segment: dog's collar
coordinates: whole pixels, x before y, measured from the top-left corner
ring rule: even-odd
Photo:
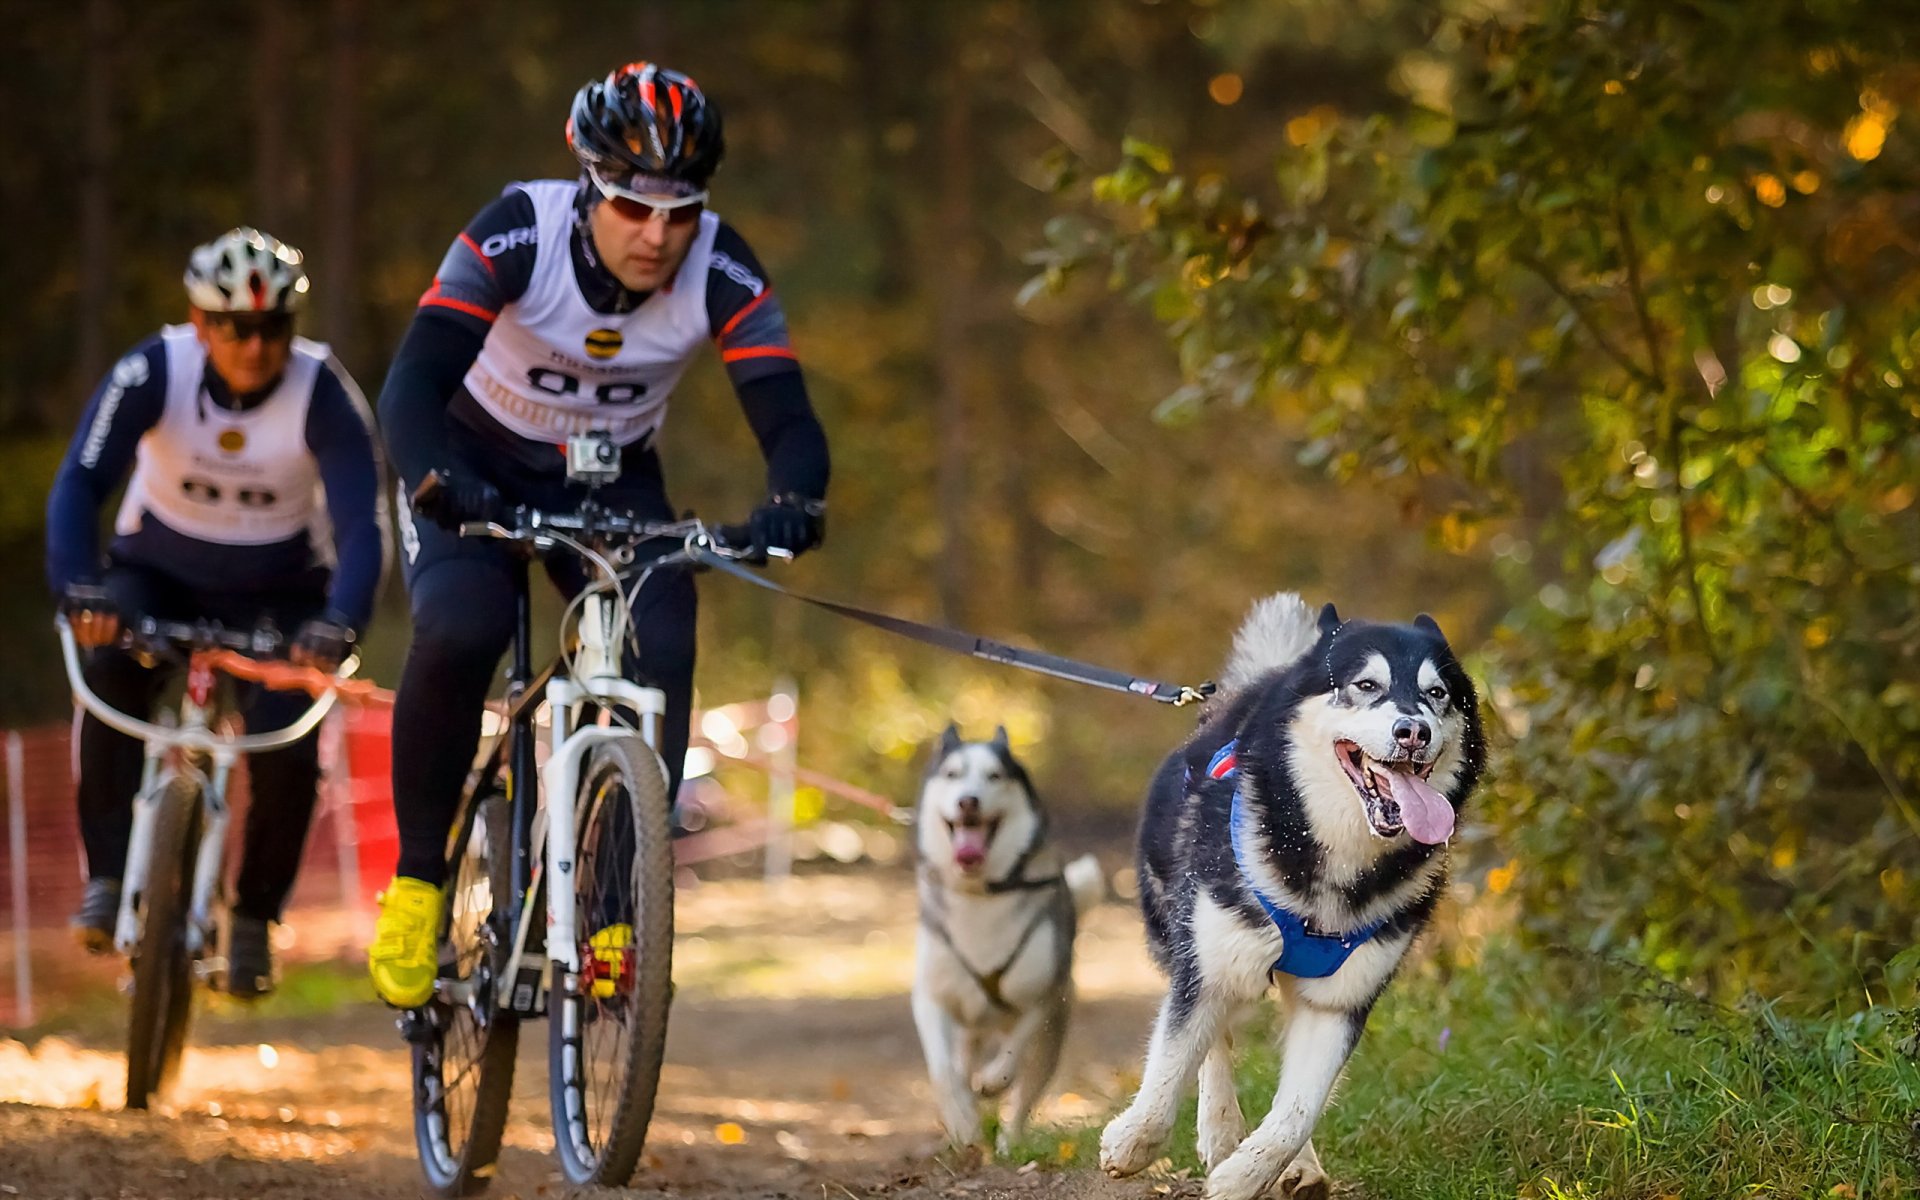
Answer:
[[[1038,879],[1029,879],[1018,871],[999,880],[988,881],[985,886],[986,894],[995,895],[1024,890],[1035,890],[1057,886],[1063,884],[1063,877],[1059,875]]]
[[[919,924],[945,945],[961,968],[976,984],[994,1008],[1009,1014],[1017,1011],[1005,998],[1002,990],[1005,977],[1026,949],[1034,934],[1049,915],[1050,909],[1046,904],[1037,905],[1010,953],[996,969],[985,972],[976,969],[962,952],[943,922],[923,903]],[[1017,888],[1034,889],[1053,884],[1065,887],[1063,875],[1048,881],[1024,881],[1003,885],[996,889],[990,884],[988,892],[1013,890]],[[923,880],[938,886],[938,878],[930,871],[923,875]]]
[[[1255,882],[1247,864],[1254,857],[1244,832],[1249,820],[1245,812],[1244,787],[1237,760],[1237,738],[1224,744],[1211,758],[1205,775],[1212,780],[1229,779],[1234,783],[1229,818],[1230,843],[1235,863],[1241,878],[1283,938],[1282,953],[1269,970],[1300,978],[1324,978],[1337,972],[1355,950],[1376,935],[1386,922],[1376,921],[1344,934],[1321,933],[1310,928],[1305,918],[1286,909],[1267,896]]]
[[[1023,874],[1027,859],[1023,858],[1008,875],[998,879],[985,881],[982,890],[986,895],[998,895],[1011,892],[1037,890],[1064,885],[1064,876],[1058,875],[1035,879],[1028,878]],[[932,864],[923,862],[923,872],[937,881],[938,877]]]

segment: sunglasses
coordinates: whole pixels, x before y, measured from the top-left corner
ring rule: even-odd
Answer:
[[[700,217],[709,194],[705,189],[686,197],[667,197],[645,194],[607,180],[597,171],[589,171],[589,175],[597,189],[615,213],[627,220],[638,223],[659,222],[676,227],[688,225]]]
[[[281,341],[291,337],[294,321],[293,314],[284,312],[250,313],[233,313],[207,312],[206,317],[208,325],[232,341],[241,342],[257,338],[269,341]]]

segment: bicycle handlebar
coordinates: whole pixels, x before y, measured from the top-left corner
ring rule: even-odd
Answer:
[[[277,645],[280,638],[270,630],[242,633],[208,623],[165,622],[143,617],[126,631],[124,641],[135,647],[172,650],[182,645],[196,647],[195,664],[240,675],[252,674],[251,668],[232,669],[232,658],[252,664],[261,677],[277,669],[302,676],[297,685],[310,691],[308,673],[324,681],[311,704],[299,718],[281,729],[259,733],[235,734],[216,731],[202,724],[175,728],[136,718],[111,706],[94,692],[85,680],[70,623],[64,615],[55,619],[72,694],[88,712],[112,729],[142,741],[167,747],[222,753],[250,753],[288,746],[309,734],[335,704],[343,679],[358,663],[351,657],[335,676],[292,664],[258,664],[240,654],[234,642],[251,649],[257,639]],[[291,675],[281,674],[282,681],[292,683]]]
[[[695,517],[676,521],[661,521],[587,500],[574,512],[550,512],[521,504],[480,519],[461,520],[456,529],[460,537],[488,537],[533,544],[537,549],[555,544],[557,535],[589,541],[635,543],[658,539],[680,540],[683,546],[654,563],[697,562],[702,554],[734,560],[748,560],[756,553],[749,542],[742,543],[746,525],[709,527]],[[432,517],[446,502],[447,479],[438,471],[431,471],[414,491],[410,503],[415,512]],[[791,560],[792,551],[768,547],[766,555]]]
[[[285,646],[285,637],[270,625],[247,630],[235,630],[210,621],[189,622],[169,621],[142,615],[124,624],[125,639],[133,648],[170,655],[182,649],[192,651],[223,649],[245,655],[266,657],[276,654]]]

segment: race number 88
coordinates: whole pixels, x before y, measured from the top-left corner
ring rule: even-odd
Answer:
[[[581,381],[578,377],[550,367],[536,366],[528,370],[528,381],[531,386],[545,393],[560,396],[575,395],[580,392]],[[646,383],[636,381],[609,381],[596,386],[593,393],[594,400],[600,404],[624,404],[638,402],[646,394]]]
[[[227,494],[219,483],[198,477],[186,477],[181,480],[181,490],[188,497],[203,504],[218,505],[226,502]],[[273,507],[278,501],[277,494],[271,490],[242,486],[233,491],[232,499],[242,507],[255,509]]]

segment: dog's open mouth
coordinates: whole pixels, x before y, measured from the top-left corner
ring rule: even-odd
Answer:
[[[1426,782],[1434,763],[1418,764],[1410,758],[1392,763],[1382,762],[1366,754],[1357,743],[1343,739],[1335,742],[1336,757],[1360,796],[1373,832],[1384,839],[1405,832],[1424,844],[1443,844],[1451,835],[1456,817],[1448,799]]]
[[[947,821],[954,861],[962,870],[974,870],[984,864],[990,844],[999,824],[999,818],[984,818],[975,813],[961,816],[959,821]]]

